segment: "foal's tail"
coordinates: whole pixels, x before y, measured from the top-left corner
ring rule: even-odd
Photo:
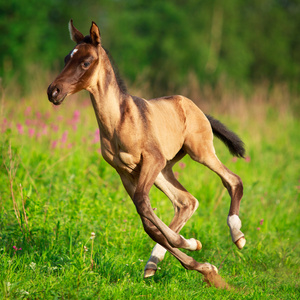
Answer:
[[[242,157],[244,157],[245,153],[244,143],[243,142],[235,133],[231,131],[224,125],[219,121],[208,115],[206,115],[206,116],[210,123],[213,131],[213,134],[223,142],[228,148],[230,152],[233,156]]]

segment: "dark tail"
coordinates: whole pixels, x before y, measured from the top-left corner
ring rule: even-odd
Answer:
[[[242,141],[235,133],[231,131],[224,125],[219,121],[208,115],[206,115],[211,125],[213,132],[213,134],[223,142],[228,148],[230,152],[233,156],[242,157],[244,157],[245,153],[244,143]]]

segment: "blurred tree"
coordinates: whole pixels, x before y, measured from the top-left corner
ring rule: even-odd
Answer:
[[[172,2],[157,1],[130,0],[127,9],[121,9],[109,31],[104,34],[116,34],[115,28],[117,28],[117,38],[110,39],[109,46],[116,57],[123,57],[119,61],[120,66],[130,80],[136,80],[136,77],[142,75],[149,81],[151,86],[157,91],[161,90],[176,89],[176,86],[182,86],[182,82],[186,76],[188,71],[193,68],[194,60],[197,60],[201,54],[197,50],[202,50],[202,47],[196,47],[195,39],[198,45],[201,39],[196,37],[198,32],[192,27],[193,23],[189,21],[189,16],[185,11],[185,4],[180,5]],[[206,61],[202,59],[203,64]]]
[[[62,67],[63,58],[74,44],[68,39],[67,24],[72,17],[77,28],[87,35],[92,19],[100,26],[104,46],[110,50],[122,73],[129,81],[145,80],[156,93],[173,91],[178,92],[186,83],[190,73],[196,74],[198,79],[203,83],[215,84],[222,78],[238,84],[259,82],[266,79],[271,82],[287,82],[296,84],[299,89],[300,63],[300,0],[185,0],[153,1],[133,0],[122,1],[118,0],[87,1],[73,0],[50,0],[46,1],[32,0],[26,2],[19,0],[0,0],[0,77],[7,80],[16,75],[21,79],[24,86],[33,66],[38,66],[41,70]]]

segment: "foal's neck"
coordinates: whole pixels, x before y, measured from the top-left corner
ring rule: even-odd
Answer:
[[[111,139],[117,126],[119,122],[121,117],[121,113],[120,108],[122,103],[128,95],[122,92],[118,84],[113,68],[107,55],[104,49],[102,47],[101,49],[98,68],[96,72],[98,72],[97,76],[98,76],[96,83],[89,90],[92,102],[96,116],[99,128],[102,136],[104,135],[108,138]]]

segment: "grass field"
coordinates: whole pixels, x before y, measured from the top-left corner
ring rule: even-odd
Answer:
[[[220,100],[202,99],[199,103],[206,112],[216,117],[241,136],[247,147],[247,156],[245,160],[234,160],[220,141],[215,142],[217,154],[223,163],[242,178],[244,185],[244,195],[240,215],[247,241],[245,248],[240,251],[233,245],[226,222],[230,200],[219,179],[214,173],[186,157],[174,168],[180,181],[199,201],[199,208],[181,232],[187,238],[195,237],[201,240],[204,248],[198,252],[188,252],[198,261],[211,263],[218,267],[220,275],[233,287],[230,291],[207,287],[200,273],[186,270],[168,253],[154,277],[143,280],[143,268],[155,243],[143,231],[141,222],[131,201],[125,192],[116,173],[100,156],[99,134],[91,104],[85,93],[68,98],[62,106],[55,107],[47,101],[45,91],[41,91],[21,100],[3,93],[0,110],[1,151],[0,173],[0,297],[7,299],[220,299],[300,299],[300,164],[299,111],[295,111],[299,98],[295,100],[287,93],[277,91],[269,92],[263,89],[255,92],[247,99],[243,96],[227,93]],[[172,205],[161,192],[152,189],[151,200],[157,214],[167,223],[171,220],[173,213]],[[91,239],[92,231],[96,236]]]

